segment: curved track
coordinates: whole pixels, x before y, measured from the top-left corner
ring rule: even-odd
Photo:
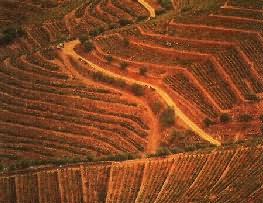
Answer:
[[[140,85],[155,89],[155,90],[164,100],[167,104],[167,105],[171,107],[175,110],[176,116],[180,118],[191,130],[195,132],[198,136],[214,145],[219,146],[221,145],[220,141],[217,140],[203,130],[197,125],[188,117],[181,110],[175,103],[171,97],[164,91],[160,88],[156,86],[142,81],[138,81],[134,79],[123,76],[117,74],[107,70],[101,67],[82,57],[75,52],[74,49],[75,46],[80,43],[78,40],[76,40],[72,41],[66,42],[62,51],[65,55],[68,55],[76,59],[76,60],[81,59],[94,69],[103,73],[106,75],[116,78],[124,80],[129,83],[136,83]]]

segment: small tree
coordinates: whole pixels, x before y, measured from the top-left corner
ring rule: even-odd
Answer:
[[[160,8],[156,10],[156,15],[160,15],[164,13],[165,12],[165,8]]]
[[[124,62],[121,62],[120,65],[121,70],[126,70],[128,66],[128,63]]]
[[[104,33],[104,28],[102,27],[98,27],[94,29],[89,32],[89,35],[94,36],[94,37],[102,33],[103,31]]]
[[[108,55],[105,57],[108,63],[111,63],[113,59],[114,58],[110,55]]]
[[[83,43],[84,49],[85,51],[89,52],[93,49],[93,45],[91,41],[87,40]]]
[[[122,18],[122,19],[119,20],[119,24],[122,26],[128,25],[128,24],[132,23],[130,20]]]
[[[89,36],[86,34],[82,34],[79,36],[79,40],[83,45],[85,41],[89,41]]]
[[[153,101],[155,102],[151,103],[151,108],[154,113],[157,114],[159,113],[161,109],[161,105],[160,101]]]
[[[131,90],[134,95],[139,96],[143,96],[144,94],[144,88],[140,85],[135,83],[131,85]]]
[[[170,137],[172,137],[178,139],[183,139],[185,137],[185,133],[181,131],[179,131],[174,128],[174,130],[173,128],[171,132],[170,133]]]
[[[139,71],[140,75],[145,75],[147,71],[147,68],[145,67],[140,67]]]
[[[160,121],[161,125],[168,127],[169,126],[173,125],[175,121],[175,113],[173,108],[171,107],[166,108],[161,114],[160,117]]]
[[[263,114],[259,115],[259,119],[262,123],[263,121]]]
[[[171,0],[158,0],[159,4],[161,4],[162,7],[166,9],[170,9],[172,6]]]
[[[224,113],[220,115],[220,122],[222,123],[226,123],[230,121],[230,119],[231,119],[229,114],[225,113]]]
[[[165,156],[171,154],[171,150],[170,152],[169,148],[165,147],[161,147],[159,148],[158,148],[155,154],[157,155],[155,156]]]
[[[260,130],[263,136],[263,126],[261,126]]]
[[[204,126],[207,127],[208,127],[213,124],[213,121],[209,118],[205,118],[203,121]]]
[[[109,25],[109,29],[115,29],[119,28],[119,24],[117,23],[112,23]]]
[[[138,16],[137,19],[137,21],[141,21],[147,19],[147,16]]]
[[[1,31],[0,34],[0,45],[6,45],[12,42],[15,38],[20,37],[24,34],[23,33],[21,27],[17,27],[13,26],[15,27],[8,27]]]
[[[124,38],[123,41],[123,45],[126,47],[128,47],[130,43],[128,39],[126,38]]]

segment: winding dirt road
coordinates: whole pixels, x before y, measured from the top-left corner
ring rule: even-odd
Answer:
[[[148,10],[150,14],[150,17],[155,18],[156,17],[155,10],[149,3],[143,0],[138,0],[138,2]]]
[[[149,88],[153,88],[164,100],[167,104],[168,106],[172,107],[175,111],[176,116],[180,118],[186,125],[200,137],[205,140],[217,146],[220,146],[221,144],[218,140],[214,139],[211,135],[208,134],[197,125],[180,110],[175,103],[171,97],[164,91],[160,88],[154,85],[146,83],[142,81],[138,81],[128,77],[122,76],[107,70],[99,66],[84,58],[79,55],[74,51],[74,47],[80,43],[77,39],[73,41],[65,42],[64,47],[62,50],[63,53],[76,59],[76,60],[81,59],[87,63],[90,66],[96,70],[101,72],[105,74],[106,75],[116,78],[124,80],[129,83],[135,83],[139,84],[143,86],[148,86]]]

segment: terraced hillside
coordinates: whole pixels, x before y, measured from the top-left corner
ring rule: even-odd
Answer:
[[[4,60],[1,66],[1,94],[0,101],[1,111],[0,115],[1,119],[0,123],[1,149],[1,162],[23,159],[33,159],[38,160],[64,156],[73,157],[84,157],[89,155],[98,156],[123,152],[128,152],[135,153],[142,152],[146,146],[151,124],[151,118],[141,113],[148,111],[144,104],[133,99],[126,94],[93,82],[90,80],[85,84],[79,80],[64,73],[60,66],[46,60],[39,54],[27,56],[22,56],[18,58]]]
[[[9,1],[5,0],[0,2],[0,203],[20,202],[25,203],[77,203],[116,202],[135,203],[238,202],[261,203],[263,183],[262,161],[263,125],[263,31],[262,5],[256,1],[230,0],[170,0],[93,0]]]
[[[157,85],[162,88],[172,96],[177,105],[192,119],[204,127],[219,140],[228,141],[235,137],[238,129],[242,129],[241,139],[259,135],[261,125],[259,117],[262,113],[263,74],[262,69],[262,60],[263,42],[262,33],[263,25],[258,14],[263,11],[258,10],[238,8],[226,4],[212,13],[196,16],[188,13],[174,18],[167,18],[163,20],[155,20],[101,36],[94,39],[95,51],[82,55],[95,63],[105,66],[105,56],[110,55],[113,59],[110,66],[114,72],[127,75]],[[128,67],[124,73],[119,71],[118,64],[127,63]],[[147,68],[147,76],[141,77],[139,73],[142,66]],[[231,121],[222,125],[222,118],[227,114]],[[243,128],[244,124],[242,117],[247,117],[247,127]],[[225,132],[226,125],[229,131]]]
[[[261,158],[263,150],[262,146],[249,148],[239,147],[221,150],[173,155],[166,158],[158,158],[120,162],[106,162],[98,164],[78,164],[66,167],[58,168],[52,168],[23,172],[19,172],[19,174],[0,177],[0,202],[82,202],[146,202],[166,202],[164,203],[186,202],[261,202],[262,198],[262,185],[263,181],[262,162]]]

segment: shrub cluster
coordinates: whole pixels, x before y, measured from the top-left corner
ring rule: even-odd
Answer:
[[[160,115],[160,121],[161,125],[167,127],[173,125],[175,121],[175,113],[173,108],[169,107],[165,109]]]
[[[137,158],[140,156],[137,154],[133,154],[125,152],[122,152],[124,153],[109,155],[98,158],[93,157],[95,156],[88,154],[85,158],[71,157],[65,157],[60,159],[40,160],[33,160],[29,159],[19,160],[15,163],[7,166],[0,164],[0,171],[8,171],[21,170],[34,166],[46,165],[50,164],[58,166],[63,165],[78,163],[83,162],[90,162],[109,161],[119,161],[132,160]]]
[[[23,33],[20,27],[14,26],[15,27],[10,27],[6,28],[0,32],[0,45],[6,45],[10,43],[16,38],[22,36]]]

